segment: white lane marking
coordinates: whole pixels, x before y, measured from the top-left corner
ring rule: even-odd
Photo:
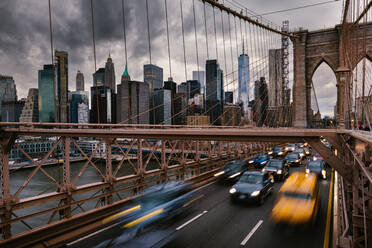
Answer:
[[[70,246],[82,241],[93,236],[109,229],[115,226],[121,225],[119,224],[121,223],[117,223],[113,224],[105,228],[99,230],[95,232],[85,236],[81,238],[71,242],[66,245],[69,246]]]
[[[199,214],[183,224],[176,228],[177,232],[178,231],[192,222],[199,218],[203,215],[209,211],[203,211],[203,212]]]
[[[192,192],[196,192],[200,190],[213,184],[217,182],[215,181],[212,182],[207,184],[195,189],[196,190],[190,191]]]
[[[248,241],[251,237],[253,235],[263,222],[263,220],[259,220],[258,222],[253,228],[250,232],[244,239],[240,244],[242,246],[244,246]]]

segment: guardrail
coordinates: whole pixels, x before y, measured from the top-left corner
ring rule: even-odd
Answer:
[[[96,137],[98,144],[89,154],[79,146],[78,140],[84,138],[85,133],[57,136],[53,147],[45,154],[41,160],[36,161],[15,142],[19,137],[13,129],[12,135],[0,138],[1,187],[0,210],[2,237],[0,246],[18,245],[26,247],[32,243],[66,233],[70,230],[88,223],[100,216],[105,216],[118,208],[128,200],[132,199],[142,191],[144,187],[170,180],[207,180],[226,161],[250,156],[254,153],[266,150],[271,144],[256,144],[236,142],[179,140],[171,139],[151,139],[140,137],[126,139],[127,150],[123,150],[119,139],[126,135],[116,138]],[[9,151],[13,146],[20,150],[35,167],[22,171],[22,181],[16,176],[19,171],[9,172]],[[43,166],[53,152],[61,143],[63,164],[52,168]],[[72,145],[82,156],[88,158],[85,162],[78,165],[70,163],[70,153]],[[105,150],[104,163],[92,159],[103,144],[105,144]],[[112,159],[112,154],[120,154],[122,159],[116,163]],[[132,148],[136,148],[136,154],[131,154]],[[151,149],[145,153],[144,148]],[[41,185],[38,191],[33,190]]]

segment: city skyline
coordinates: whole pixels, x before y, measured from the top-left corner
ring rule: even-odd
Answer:
[[[28,88],[37,87],[37,69],[50,62],[50,56],[49,31],[47,15],[41,15],[40,11],[34,11],[24,12],[24,9],[31,9],[35,8],[47,11],[47,3],[29,3],[23,0],[6,1],[0,7],[1,18],[5,26],[15,27],[8,31],[10,38],[6,40],[0,37],[0,49],[5,55],[0,61],[2,70],[0,73],[13,75],[18,84],[19,96],[23,98],[27,96]],[[76,72],[80,70],[85,76],[86,89],[92,86],[92,75],[94,71],[90,22],[89,1],[80,1],[70,0],[63,3],[52,1],[52,13],[55,49],[64,50],[69,53],[69,88],[74,89]],[[119,2],[106,5],[96,1],[95,6],[96,16],[95,20],[97,43],[97,67],[103,66],[110,52],[117,69],[116,78],[120,78],[120,71],[125,67],[122,36],[121,17]],[[148,63],[148,48],[144,36],[147,29],[143,13],[137,17],[136,13],[143,9],[145,1],[126,1],[128,54],[128,64],[133,80],[142,80],[142,65]],[[289,19],[290,23],[296,23],[304,28],[315,29],[326,27],[332,27],[338,22],[340,5],[336,3],[321,8],[316,7],[305,10],[274,15],[267,17],[279,24],[285,19]],[[170,28],[171,59],[173,70],[173,78],[178,84],[185,81],[182,49],[177,49],[181,43],[179,26],[176,21],[171,23]],[[157,26],[150,24],[152,41],[153,63],[164,68],[164,78],[168,78],[169,74],[166,46],[164,46],[165,32],[165,25]],[[191,71],[202,70],[203,64],[196,65],[194,44],[186,42],[186,49],[188,60],[188,78],[192,77]],[[184,12],[186,41],[193,37],[193,22],[190,1],[185,1]],[[163,23],[164,17],[163,1],[151,1],[149,7],[157,5],[162,8],[151,8],[150,17],[153,23]],[[34,44],[18,39],[16,44],[11,38],[17,37],[20,32],[31,40],[36,36],[41,38],[40,43]],[[202,29],[198,29],[200,57],[206,58]],[[168,9],[175,8],[177,13],[170,13],[169,19],[179,19],[178,10],[178,3],[169,2]],[[285,1],[279,4],[275,1],[269,1],[270,6],[274,9],[289,6],[291,2]],[[258,13],[266,9],[257,1],[252,1],[249,6]],[[218,49],[221,56],[223,50],[221,28],[218,28]],[[24,17],[26,21],[21,23],[9,15],[11,10]],[[307,26],[306,13],[320,16]],[[41,28],[32,33],[28,32],[26,22]],[[201,10],[197,8],[197,21],[201,26],[203,23]],[[210,59],[216,58],[214,52],[215,48],[211,40],[210,44]],[[207,24],[209,33],[213,34],[213,23],[210,19]],[[68,20],[61,19],[65,11],[70,11],[71,16]],[[217,26],[221,27],[220,18],[217,18]],[[211,8],[207,7],[207,14],[212,14]],[[228,60],[227,68],[232,68]],[[327,13],[327,18],[323,18],[324,13]],[[221,68],[225,67],[221,61]],[[20,5],[25,8],[16,8]],[[104,13],[113,14],[109,16]]]

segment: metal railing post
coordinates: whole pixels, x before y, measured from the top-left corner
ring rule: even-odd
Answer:
[[[9,163],[9,152],[12,144],[8,144],[8,139],[1,139],[0,142],[0,167],[1,193],[0,206],[4,211],[1,217],[1,223],[6,222],[11,220],[12,209],[11,209],[12,197],[10,193],[10,186]],[[3,239],[7,239],[11,237],[11,225],[9,224],[2,227],[2,231]]]
[[[59,213],[63,213],[63,218],[70,218],[71,216],[71,205],[72,199],[71,194],[72,192],[70,178],[70,171],[71,173],[70,166],[70,138],[68,137],[63,137],[63,161],[63,184],[62,186],[65,193],[67,193],[67,197],[62,201],[64,201],[64,205],[66,205],[65,209]]]

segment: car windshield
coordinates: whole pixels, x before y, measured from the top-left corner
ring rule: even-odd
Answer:
[[[282,167],[282,161],[269,161],[266,167],[269,167],[278,168],[278,169]]]
[[[267,155],[265,154],[257,154],[255,157],[255,158],[260,160],[268,158],[267,157]]]
[[[283,148],[281,147],[275,147],[273,150],[273,151],[278,152],[283,151]]]
[[[310,149],[307,147],[304,148],[305,151],[309,151]]]
[[[235,161],[236,162],[230,162],[224,165],[224,169],[234,169],[236,170],[241,168],[243,164],[243,163]]]
[[[288,147],[295,147],[295,144],[288,144]]]
[[[312,195],[310,194],[305,194],[290,192],[284,192],[283,195],[290,198],[306,199],[311,199],[312,197]]]
[[[303,153],[305,151],[302,149],[297,149],[293,152],[298,153]]]
[[[298,154],[294,153],[291,153],[287,155],[287,158],[296,159],[298,158]]]
[[[307,166],[309,169],[316,169],[321,167],[322,162],[318,160],[314,161],[310,161]]]
[[[243,174],[240,179],[239,182],[250,184],[261,184],[262,182],[262,175],[248,174]]]

